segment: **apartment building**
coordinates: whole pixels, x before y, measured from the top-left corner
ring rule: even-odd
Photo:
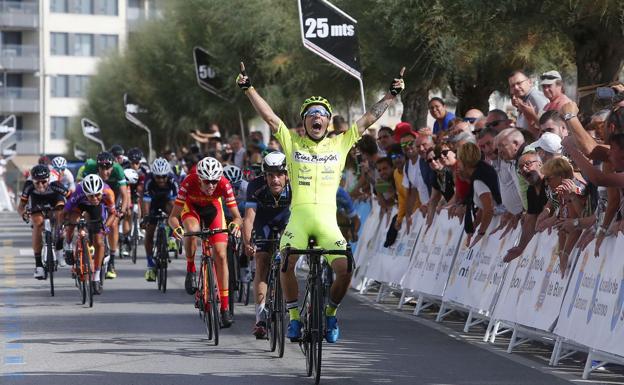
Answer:
[[[91,77],[95,72],[99,59],[113,51],[122,50],[129,34],[144,20],[157,15],[156,0],[0,0],[0,118],[13,114],[17,116],[17,154],[58,154],[68,152],[66,136],[71,118],[78,115]]]

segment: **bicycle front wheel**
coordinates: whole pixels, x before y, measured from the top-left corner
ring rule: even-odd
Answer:
[[[284,354],[286,331],[285,315],[286,311],[285,304],[281,287],[280,275],[278,270],[276,275],[275,284],[275,295],[273,303],[274,320],[274,324],[273,328],[275,329],[277,344],[278,358],[283,358]]]
[[[277,344],[276,314],[276,304],[275,299],[276,299],[275,276],[275,270],[272,266],[269,275],[267,289],[267,296],[266,301],[268,313],[266,321],[267,331],[269,342],[270,351],[273,352],[276,350]]]
[[[44,242],[45,240],[44,249],[46,261],[45,259],[45,270],[50,283],[50,292],[51,296],[55,296],[54,287],[54,272],[55,268],[54,253],[52,243],[52,236],[50,232],[46,230],[44,233]]]
[[[219,311],[219,305],[216,281],[214,271],[214,267],[206,264],[208,276],[207,284],[209,289],[208,293],[209,310],[207,311],[207,315],[210,320],[209,322],[211,327],[214,339],[214,344],[216,347],[219,343],[220,316]]]
[[[311,302],[313,310],[311,316],[311,350],[310,348],[311,362],[315,377],[315,384],[318,385],[320,380],[321,373],[322,353],[323,327],[323,303],[321,294],[319,289],[321,286],[320,277],[317,277],[315,286],[312,291]]]

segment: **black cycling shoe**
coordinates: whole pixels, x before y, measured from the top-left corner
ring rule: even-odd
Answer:
[[[221,313],[222,328],[228,328],[232,325],[233,321],[232,317],[229,311],[230,310],[222,310]]]
[[[100,281],[94,281],[93,283],[92,281],[94,294],[98,295],[102,294],[103,290],[103,287]]]
[[[185,280],[185,289],[188,294],[191,295],[195,294],[196,290],[197,290],[196,281],[196,273],[192,272],[187,272]]]

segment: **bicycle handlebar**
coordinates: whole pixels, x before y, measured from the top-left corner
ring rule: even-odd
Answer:
[[[196,236],[201,238],[204,239],[220,233],[229,233],[229,229],[202,229],[204,230],[193,232],[186,232],[184,235],[185,237]]]
[[[353,269],[354,261],[352,252],[350,248],[343,250],[342,249],[338,250],[314,249],[298,249],[286,248],[284,255],[284,263],[282,267],[281,271],[285,273],[288,267],[288,259],[290,255],[296,254],[315,255],[319,256],[326,255],[345,255],[347,258],[348,268],[347,266],[347,270],[350,274]]]

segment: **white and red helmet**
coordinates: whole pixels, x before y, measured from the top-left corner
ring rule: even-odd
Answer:
[[[219,180],[223,174],[223,167],[221,163],[216,159],[212,157],[206,157],[197,163],[196,169],[198,176],[203,180]]]

